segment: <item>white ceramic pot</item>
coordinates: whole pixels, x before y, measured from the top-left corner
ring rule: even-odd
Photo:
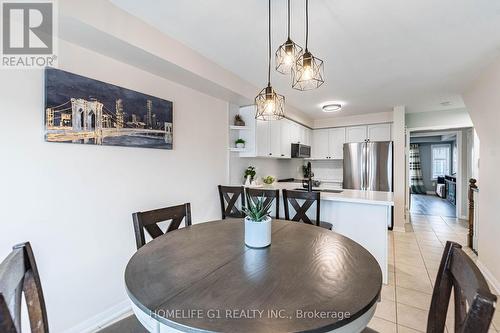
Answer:
[[[245,148],[245,144],[243,143],[237,143],[236,146],[236,148]]]
[[[260,222],[256,222],[252,220],[248,217],[245,217],[245,242],[246,246],[253,248],[263,248],[269,246],[271,243],[271,224],[272,220],[271,217],[268,217],[264,220]]]

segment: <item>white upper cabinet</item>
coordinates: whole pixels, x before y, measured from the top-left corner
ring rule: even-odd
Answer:
[[[294,122],[289,120],[284,120],[288,122],[289,122],[290,130],[289,136],[290,138],[290,143],[298,143],[301,141],[300,136],[301,128],[302,126]]]
[[[327,159],[329,155],[329,129],[321,129],[317,130],[313,130],[312,156],[311,157],[315,159]]]
[[[291,146],[292,140],[291,136],[292,126],[293,122],[292,122],[287,119],[280,120],[281,124],[281,150],[280,157],[289,158],[291,157]]]
[[[363,126],[346,127],[346,142],[352,143],[353,142],[364,142],[365,140],[376,141],[391,141],[391,123],[384,123],[380,124],[375,124]]]
[[[283,120],[273,120],[275,121],[270,121],[270,151],[271,157],[281,157],[281,147],[282,143],[281,130],[281,124]]]
[[[256,156],[260,156],[262,157],[267,156],[271,153],[270,142],[270,123],[267,121],[256,120],[256,130],[255,134],[256,138]]]
[[[383,123],[385,124],[380,124],[368,125],[367,128],[367,138],[371,141],[391,141],[391,124],[387,123]]]
[[[345,139],[347,143],[349,143],[364,142],[367,138],[367,126],[356,126],[352,127],[347,127],[346,130],[346,134]]]
[[[345,128],[333,128],[335,129],[330,129],[328,133],[329,137],[329,153],[328,158],[331,159],[343,159],[343,146],[345,142],[345,138],[346,132]]]

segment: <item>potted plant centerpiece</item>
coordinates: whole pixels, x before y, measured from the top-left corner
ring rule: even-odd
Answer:
[[[266,206],[264,196],[257,198],[252,198],[247,192],[247,207],[243,208],[246,215],[245,220],[245,243],[248,247],[255,248],[263,248],[269,246],[271,243],[271,225],[270,208],[272,204],[272,200]]]

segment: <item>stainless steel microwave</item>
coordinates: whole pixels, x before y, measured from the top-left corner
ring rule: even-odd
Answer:
[[[291,157],[294,158],[310,158],[311,154],[311,148],[310,146],[297,143],[292,143],[291,146]]]

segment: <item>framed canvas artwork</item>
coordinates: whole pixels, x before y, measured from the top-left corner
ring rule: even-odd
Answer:
[[[86,144],[150,148],[164,149],[171,150],[173,145],[173,102],[121,87],[53,68],[46,68],[45,73],[45,140],[49,142],[62,142]]]

